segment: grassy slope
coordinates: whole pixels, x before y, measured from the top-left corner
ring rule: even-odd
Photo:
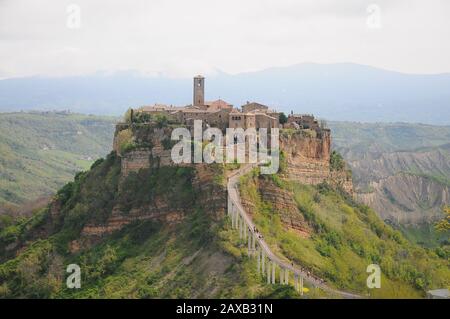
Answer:
[[[237,232],[231,230],[227,218],[217,221],[196,202],[196,194],[190,190],[190,169],[166,168],[153,172],[145,171],[128,177],[124,191],[118,191],[119,164],[115,156],[108,156],[106,160],[97,162],[88,173],[79,174],[74,181],[59,191],[58,196],[63,204],[61,219],[55,223],[53,232],[43,236],[41,231],[49,222],[49,211],[44,209],[30,219],[13,225],[0,224],[0,295],[6,297],[107,298],[140,298],[163,297],[172,298],[219,297],[282,298],[299,297],[291,287],[265,285],[265,279],[256,274],[255,260],[246,256],[246,243],[239,240]],[[371,292],[375,297],[420,297],[428,287],[448,285],[449,272],[447,263],[433,254],[408,243],[400,234],[384,224],[368,209],[358,206],[326,187],[321,189],[297,184],[289,185],[277,178],[277,183],[283,187],[293,187],[296,202],[315,231],[310,239],[302,239],[292,232],[284,230],[277,213],[259,198],[254,178],[243,179],[243,194],[256,202],[258,210],[254,217],[258,226],[274,249],[298,263],[308,267],[337,287],[365,293],[366,268],[369,263],[380,263],[383,272],[382,289]],[[99,244],[78,253],[69,253],[68,246],[73,239],[78,239],[82,225],[89,221],[104,221],[111,213],[112,205],[121,205],[125,211],[144,205],[163,193],[177,209],[181,205],[186,208],[187,217],[182,223],[169,225],[147,221],[136,222],[105,238]],[[82,270],[82,287],[79,291],[65,289],[65,267],[71,263],[79,264]],[[5,247],[16,241],[28,244],[17,256],[6,253]],[[320,292],[312,291],[307,297],[319,296]],[[171,183],[157,183],[161,180],[171,180]],[[134,195],[130,196],[132,188],[136,189]],[[183,201],[175,200],[182,195]]]
[[[450,231],[446,232],[439,232],[435,229],[434,225],[426,224],[422,224],[414,226],[402,226],[404,225],[397,226],[407,239],[414,243],[420,244],[425,247],[434,248],[441,246],[449,245],[450,243],[449,234],[450,236]]]
[[[261,198],[258,188],[258,178],[253,174],[241,179],[241,194],[256,204],[254,219],[258,227],[274,250],[298,264],[305,266],[337,287],[365,294],[369,293],[366,287],[366,268],[370,263],[380,264],[382,272],[382,288],[369,291],[371,295],[377,297],[422,297],[426,289],[450,286],[450,274],[447,250],[447,259],[438,257],[433,251],[428,251],[408,242],[401,234],[385,224],[368,208],[356,204],[351,200],[326,187],[315,187],[286,182],[276,178],[272,184],[292,190],[300,212],[314,229],[312,236],[306,239],[301,237],[296,233],[285,228],[280,221],[280,212],[274,211],[270,203]]]
[[[196,194],[191,191],[189,182],[192,172],[184,168],[169,167],[152,172],[144,170],[127,178],[122,191],[117,191],[120,164],[115,156],[108,156],[106,160],[97,162],[88,173],[79,174],[74,181],[59,191],[58,197],[63,204],[61,210],[62,216],[48,236],[39,235],[42,228],[49,223],[49,210],[43,210],[30,219],[11,225],[4,224],[0,229],[0,296],[6,297],[71,298],[139,298],[162,297],[172,298],[219,297],[299,297],[292,287],[264,285],[264,279],[256,274],[255,260],[247,257],[245,243],[239,241],[237,233],[229,228],[229,220],[214,221],[212,212],[205,211],[196,202]],[[69,253],[68,246],[73,239],[78,239],[82,226],[88,221],[104,221],[111,213],[111,205],[119,205],[126,211],[146,204],[156,196],[163,196],[176,208],[184,207],[187,217],[179,224],[163,224],[150,221],[137,222],[103,239],[101,243],[79,253]],[[72,262],[82,266],[82,289],[73,291],[65,288],[65,267]],[[6,247],[17,241],[28,244],[17,256],[6,251]],[[168,179],[172,183],[160,183]],[[130,197],[132,187],[135,193]]]
[[[115,119],[111,118],[74,114],[52,113],[1,113],[0,121],[0,205],[10,204],[15,205],[43,196],[52,194],[61,186],[72,178],[75,172],[86,169],[92,164],[92,160],[106,155],[111,148]]]

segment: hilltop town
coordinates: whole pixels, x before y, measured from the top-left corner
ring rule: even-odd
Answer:
[[[143,106],[131,111],[131,116],[138,121],[143,118],[145,120],[154,116],[164,114],[175,122],[181,124],[188,126],[193,125],[193,120],[202,120],[206,126],[216,127],[224,130],[227,128],[241,128],[245,129],[250,128],[280,128],[309,129],[319,132],[327,129],[316,120],[313,115],[305,114],[293,114],[293,112],[285,119],[280,121],[280,116],[282,113],[272,109],[268,106],[255,102],[248,102],[239,108],[234,107],[233,105],[221,99],[213,101],[205,101],[205,78],[198,74],[193,81],[193,103],[186,106],[177,106],[161,104],[157,104],[150,106]]]
[[[292,112],[287,116],[280,112],[260,103],[254,102],[248,102],[238,108],[223,100],[205,101],[205,78],[197,75],[193,80],[193,103],[183,107],[178,106],[157,104],[152,106],[144,106],[128,111],[123,122],[117,124],[114,138],[113,149],[121,157],[122,173],[125,177],[132,171],[136,172],[144,168],[174,165],[171,156],[171,147],[173,143],[171,139],[171,133],[174,128],[182,126],[193,130],[194,121],[201,120],[204,127],[216,127],[224,131],[228,128],[236,129],[241,128],[245,130],[251,128],[259,129],[264,128],[270,132],[274,127],[280,129],[280,150],[286,165],[282,173],[287,178],[306,184],[315,185],[324,182],[338,185],[351,194],[354,191],[350,172],[346,170],[343,160],[335,155],[331,150],[331,133],[324,121],[319,121],[311,114],[296,114]]]

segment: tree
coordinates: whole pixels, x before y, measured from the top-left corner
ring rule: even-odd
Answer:
[[[435,227],[437,231],[444,232],[450,230],[450,206],[445,206],[447,207],[444,207],[443,211],[445,215],[445,217],[440,221],[436,223]]]
[[[338,171],[342,171],[345,167],[345,162],[341,154],[340,155],[337,151],[333,151],[331,154],[330,159],[330,164],[331,170]]]
[[[281,112],[280,114],[279,112],[279,123],[282,124],[288,123],[287,122],[288,119],[285,113]]]
[[[131,124],[133,121],[133,109],[131,108],[129,108],[126,112],[124,116],[124,119],[125,123]]]
[[[157,125],[160,128],[165,127],[168,123],[168,119],[166,115],[162,114],[157,114],[155,118]]]

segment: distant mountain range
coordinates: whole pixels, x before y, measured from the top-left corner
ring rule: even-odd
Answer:
[[[302,64],[286,67],[273,68],[255,72],[232,75],[221,73],[208,77],[206,83],[206,97],[211,100],[221,98],[239,106],[249,100],[264,103],[286,112],[313,113],[319,117],[331,120],[341,120],[368,122],[415,122],[433,124],[450,124],[450,74],[422,75],[404,74],[356,64],[342,63],[344,64]],[[156,103],[183,105],[191,103],[192,94],[191,79],[175,79],[161,76],[155,77],[146,77],[132,71],[109,74],[101,73],[92,75],[54,78],[40,77],[17,78],[0,80],[0,112],[24,110],[54,110],[69,109],[75,112],[115,115],[122,114],[127,108]]]

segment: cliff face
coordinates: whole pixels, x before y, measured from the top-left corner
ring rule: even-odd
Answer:
[[[351,176],[346,170],[338,171],[332,170],[330,166],[331,144],[331,135],[329,130],[322,130],[319,134],[314,131],[303,130],[305,131],[297,131],[290,134],[286,133],[280,135],[280,148],[284,154],[287,167],[285,174],[288,179],[294,180],[304,184],[312,185],[316,185],[326,181],[332,185],[341,187],[350,194],[353,194],[353,186]]]
[[[172,131],[171,127],[159,127],[155,125],[145,124],[118,124],[115,132],[113,144],[113,149],[121,158],[121,173],[125,178],[132,170],[136,172],[144,168],[155,168],[163,166],[169,166],[173,165],[171,158],[171,143],[170,139]]]
[[[280,133],[280,149],[284,154],[286,165],[284,172],[285,177],[305,184],[314,185],[325,182],[343,189],[350,194],[353,194],[353,186],[351,173],[345,169],[337,170],[330,167],[331,144],[331,134],[328,129],[318,131],[310,130],[285,130]],[[138,171],[143,168],[154,168],[162,166],[172,166],[170,137],[172,129],[168,128],[160,128],[149,125],[134,125],[118,124],[114,140],[114,150],[122,157],[121,168],[122,176],[126,176],[132,171]],[[132,130],[131,144],[135,146],[132,151],[122,152],[120,144],[125,142],[120,137],[123,130]]]
[[[284,227],[293,231],[303,238],[309,237],[311,233],[311,229],[301,213],[299,212],[297,204],[295,202],[293,192],[279,187],[272,181],[267,178],[259,178],[254,181],[261,200],[266,203],[270,204],[272,209],[280,216],[280,219]],[[246,210],[250,215],[254,215],[256,208],[253,201],[247,196],[243,196],[242,199],[242,203]]]
[[[374,208],[383,220],[387,219],[397,223],[406,224],[419,224],[425,222],[434,222],[442,217],[441,207],[450,201],[450,187],[430,178],[404,173],[399,173],[371,183],[371,193],[357,193],[357,198],[362,202]]]
[[[223,167],[219,165],[197,164],[184,164],[180,166],[174,166],[170,156],[172,144],[170,140],[172,129],[168,127],[162,127],[146,124],[117,124],[113,147],[120,160],[120,175],[118,186],[118,193],[126,193],[131,186],[126,183],[129,179],[167,167],[175,169],[182,167],[193,170],[192,178],[189,182],[196,197],[196,203],[215,214],[218,218],[225,209],[226,197],[226,192],[223,185],[217,182],[217,177],[223,175]],[[284,172],[287,178],[301,183],[314,185],[324,182],[340,187],[352,194],[352,186],[351,177],[343,171],[331,171],[330,166],[330,145],[331,139],[329,130],[322,130],[319,135],[314,131],[307,131],[303,130],[287,134],[283,132],[280,137],[280,147],[285,157],[286,166]],[[81,233],[83,238],[94,238],[109,234],[136,220],[156,220],[169,223],[176,223],[184,219],[188,211],[183,205],[176,206],[172,203],[174,199],[166,194],[161,194],[153,197],[152,201],[124,210],[122,203],[114,205],[108,218],[100,222],[95,221],[89,222],[84,226]],[[293,229],[303,236],[308,236],[308,227],[298,212],[298,208],[293,199],[293,194],[288,191],[278,188],[263,179],[261,183],[261,195],[274,205],[274,209],[281,212],[281,217],[284,224]],[[74,241],[71,245],[75,250],[82,245]],[[132,200],[137,194],[130,194],[126,200]],[[247,201],[245,205],[251,210],[252,203]],[[170,181],[158,180],[158,184]],[[141,178],[140,182],[145,183]]]
[[[151,175],[151,168],[143,168],[138,173],[129,171],[127,176],[121,176],[118,189],[119,197],[123,195],[123,200],[115,204],[109,217],[103,221],[88,221],[81,230],[81,238],[71,243],[71,248],[75,250],[87,243],[95,242],[102,237],[122,228],[127,225],[136,221],[150,220],[169,225],[175,225],[181,222],[198,207],[211,215],[212,220],[218,220],[224,216],[226,201],[226,194],[224,186],[216,178],[223,173],[219,166],[199,164],[192,168],[184,168],[191,173],[185,179],[185,183],[181,183],[172,188],[150,195],[152,189],[148,188],[149,198],[141,193],[135,193],[131,187],[150,187],[144,181]],[[175,171],[170,180],[158,180],[157,183],[178,183],[172,178],[178,178],[184,167],[174,167],[166,170]],[[123,201],[133,201],[133,196],[144,197],[143,202],[136,205],[126,205]],[[136,175],[145,177],[136,181],[130,182]],[[156,171],[164,170],[155,168]]]

